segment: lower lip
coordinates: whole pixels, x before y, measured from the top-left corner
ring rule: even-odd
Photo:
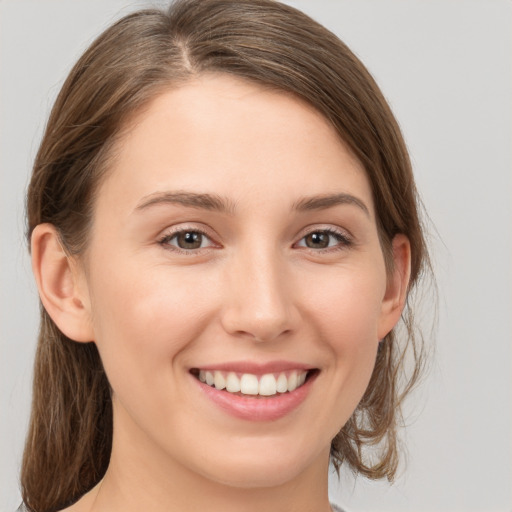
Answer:
[[[200,381],[193,377],[206,397],[216,404],[220,408],[229,414],[238,418],[250,421],[271,421],[276,420],[285,416],[300,406],[307,396],[317,375],[316,371],[305,383],[294,391],[269,397],[255,396],[242,396],[230,393],[224,390],[219,390]]]

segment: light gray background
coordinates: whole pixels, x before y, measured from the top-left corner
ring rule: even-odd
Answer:
[[[512,511],[511,275],[512,263],[511,239],[512,39],[512,3],[508,0],[306,0],[289,2],[304,10],[338,34],[357,53],[377,79],[394,110],[409,144],[420,192],[439,235],[432,240],[440,295],[437,352],[430,377],[409,403],[409,424],[404,437],[409,452],[408,463],[394,486],[343,476],[340,486],[332,479],[331,498],[353,511],[424,512]],[[4,0],[0,4],[0,390],[0,511],[14,511],[19,502],[17,478],[29,411],[31,368],[38,321],[38,301],[23,240],[23,194],[49,109],[68,70],[92,38],[116,18],[136,8],[158,2],[99,0]]]

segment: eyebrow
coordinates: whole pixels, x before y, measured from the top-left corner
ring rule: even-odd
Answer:
[[[215,194],[180,191],[173,192],[172,191],[154,193],[144,197],[136,207],[134,211],[142,211],[154,206],[166,204],[177,204],[193,208],[215,211],[232,215],[235,213],[236,203]],[[342,193],[328,194],[316,196],[308,196],[298,199],[292,206],[292,210],[300,212],[304,212],[327,209],[339,205],[354,205],[361,209],[368,216],[370,216],[369,209],[362,200],[350,194]]]
[[[342,193],[338,193],[336,194],[331,194],[316,196],[304,197],[295,202],[293,206],[294,210],[302,212],[327,209],[339,205],[350,204],[359,207],[367,216],[371,216],[369,209],[362,200],[350,194]]]
[[[235,204],[228,200],[216,195],[207,193],[196,193],[181,191],[175,192],[158,192],[145,197],[141,201],[136,207],[134,211],[139,211],[144,210],[153,206],[165,204],[177,204],[189,207],[194,208],[233,214],[235,210]]]

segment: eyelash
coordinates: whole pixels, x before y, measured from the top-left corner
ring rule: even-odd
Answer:
[[[203,230],[198,228],[182,228],[165,235],[158,240],[158,243],[163,247],[168,250],[189,256],[197,255],[198,250],[210,249],[216,245],[212,240],[210,236]],[[169,242],[181,234],[185,234],[186,233],[196,233],[201,235],[209,240],[212,244],[211,246],[202,248],[192,249],[184,249],[174,245],[170,245]]]
[[[317,233],[327,234],[327,235],[336,239],[338,243],[334,246],[325,248],[315,249],[304,246],[300,246],[307,250],[313,251],[316,253],[320,252],[325,253],[335,252],[349,248],[353,245],[352,239],[345,233],[332,228],[316,228],[306,233],[299,241],[300,242],[304,240],[308,236]]]
[[[158,242],[161,246],[168,250],[189,256],[197,255],[199,250],[206,250],[210,249],[216,245],[208,234],[204,230],[197,228],[184,228],[168,233],[160,238]],[[353,242],[348,235],[332,228],[317,228],[305,233],[298,242],[293,245],[296,246],[308,236],[317,233],[325,234],[336,239],[338,243],[334,246],[325,248],[316,249],[305,246],[298,246],[315,253],[329,253],[347,249],[353,245]],[[184,249],[168,243],[181,234],[196,233],[208,239],[213,244],[207,247],[192,249]]]

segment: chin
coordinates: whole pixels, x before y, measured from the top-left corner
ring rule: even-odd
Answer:
[[[207,478],[219,484],[235,488],[244,489],[250,489],[280,487],[293,480],[302,472],[297,466],[283,464],[278,467],[268,463],[260,465],[252,464],[244,464],[242,462],[235,467],[232,466],[224,468],[221,466],[217,468],[219,472],[215,474],[202,474]]]
[[[306,473],[315,467],[321,466],[327,471],[329,459],[330,446],[319,453],[315,453],[304,448],[304,444],[300,443],[296,446],[279,449],[271,443],[256,443],[248,449],[236,451],[232,449],[222,455],[217,453],[209,453],[200,471],[204,477],[217,483],[235,488],[246,489],[266,488],[282,486],[289,482],[296,480],[302,473]],[[297,451],[297,446],[301,446],[303,448]]]

